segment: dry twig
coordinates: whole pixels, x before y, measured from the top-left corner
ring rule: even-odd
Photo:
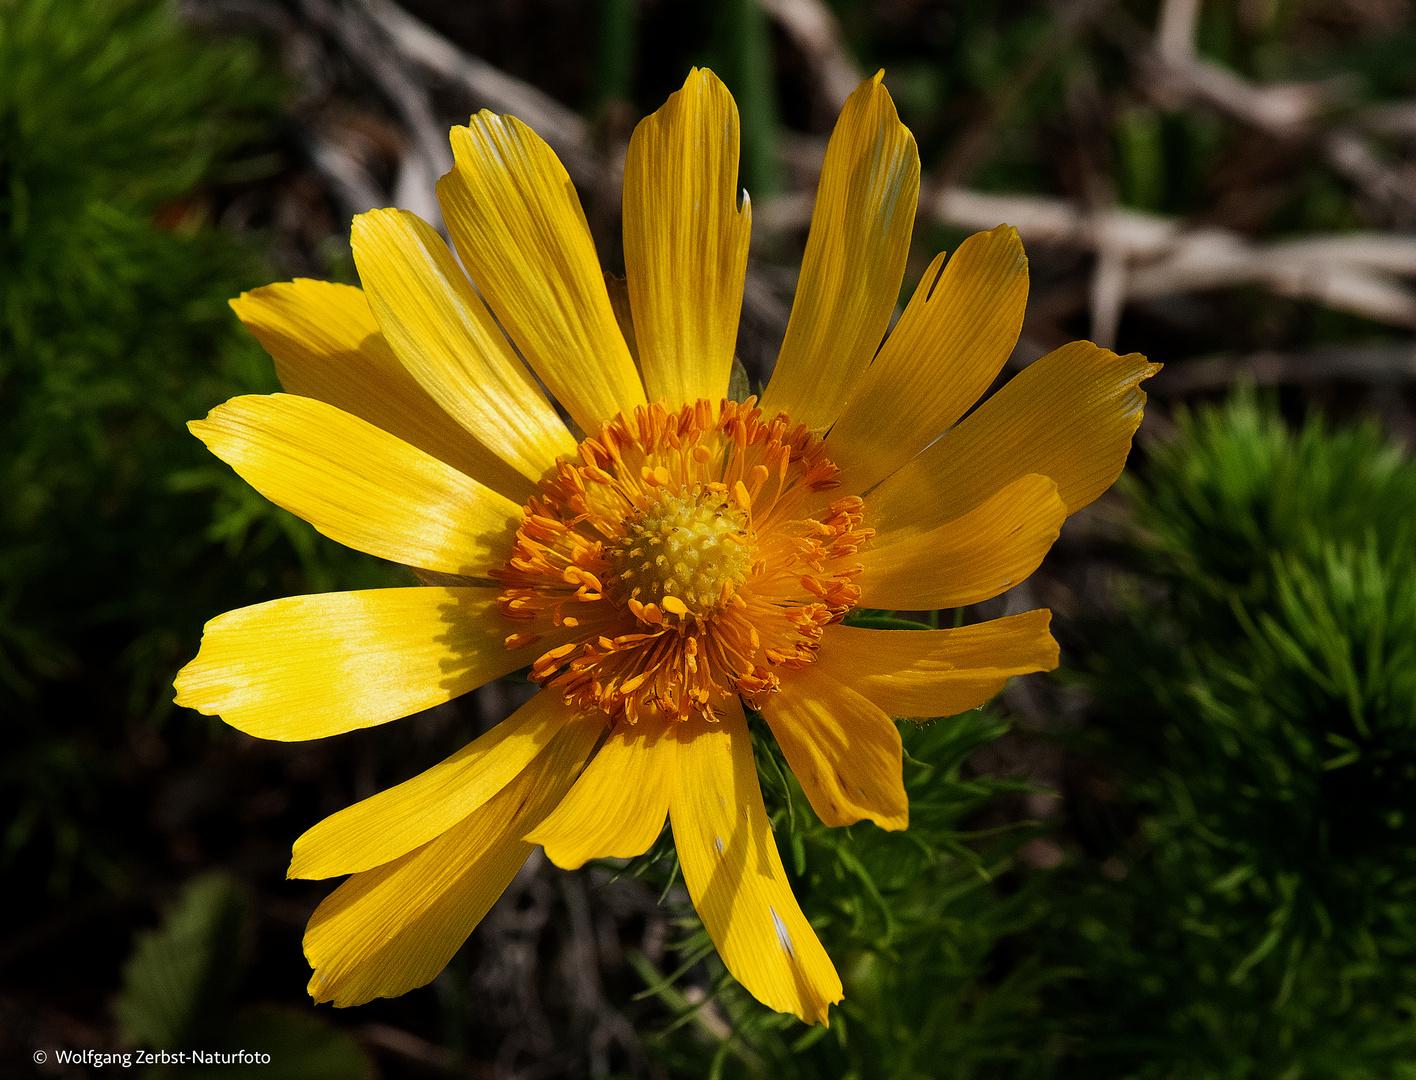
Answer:
[[[1387,106],[1358,115],[1354,124],[1323,134],[1320,123],[1323,112],[1351,90],[1351,80],[1343,77],[1312,82],[1257,85],[1196,55],[1194,40],[1199,0],[1166,0],[1153,46],[1123,20],[1113,18],[1109,28],[1131,54],[1140,86],[1162,105],[1172,109],[1192,100],[1202,102],[1282,141],[1317,140],[1326,163],[1356,186],[1380,212],[1402,224],[1416,218],[1416,180],[1383,162],[1364,138],[1366,133],[1416,134],[1416,105]]]
[[[393,195],[395,204],[412,211],[439,229],[444,226],[434,190],[435,179],[451,169],[452,159],[446,136],[435,118],[425,89],[383,49],[375,28],[348,8],[340,7],[326,0],[302,0],[302,7],[311,22],[334,35],[351,56],[358,61],[397,111],[411,136],[412,151],[403,159]]]
[[[329,186],[335,199],[347,215],[353,216],[388,204],[387,195],[365,167],[360,157],[331,132],[319,132],[314,135],[309,148],[312,163]]]
[[[1265,243],[1252,242],[1229,230],[1206,228],[1184,231],[1176,220],[1119,208],[1091,215],[1065,200],[1028,196],[985,195],[956,188],[938,192],[930,209],[939,220],[964,228],[983,229],[1005,222],[1016,226],[1025,242],[1124,253],[1128,268],[1124,294],[1131,299],[1251,284],[1294,298],[1310,300],[1387,323],[1416,327],[1416,295],[1398,284],[1391,275],[1416,276],[1416,236],[1396,234],[1341,234]]]
[[[1225,68],[1199,57],[1194,46],[1199,6],[1198,0],[1165,0],[1153,44],[1132,26],[1114,15],[1107,26],[1129,52],[1138,75],[1137,84],[1166,107],[1174,108],[1189,101],[1200,101],[1283,140],[1307,135],[1319,114],[1345,83],[1329,81],[1255,86]]]
[[[1409,346],[1348,346],[1317,349],[1301,353],[1260,352],[1240,357],[1205,357],[1170,365],[1146,384],[1147,391],[1158,395],[1177,397],[1223,390],[1242,382],[1265,386],[1317,384],[1339,381],[1381,386],[1391,386],[1416,380],[1416,352]]]
[[[496,112],[514,115],[537,132],[556,152],[577,184],[588,186],[595,182],[597,168],[588,126],[582,118],[540,90],[467,53],[389,0],[354,0],[383,33],[403,58],[450,82],[465,88],[475,102]]]
[[[821,0],[759,0],[763,8],[774,18],[805,57],[813,73],[817,92],[831,116],[838,112],[863,78],[861,71],[845,47],[839,23],[834,14]]]
[[[961,229],[986,230],[1005,222],[1016,227],[1025,243],[1096,251],[1103,262],[1090,287],[1094,303],[1113,303],[1118,290],[1126,300],[1244,285],[1258,285],[1284,296],[1313,301],[1393,325],[1416,326],[1416,295],[1393,279],[1393,275],[1416,277],[1416,235],[1372,233],[1336,234],[1265,243],[1252,242],[1232,231],[1214,228],[1184,229],[1181,221],[1119,207],[1093,212],[1067,200],[1041,196],[985,194],[956,187],[922,193],[921,213]],[[766,230],[790,231],[810,223],[812,198],[799,193],[768,201],[757,213],[755,225]]]

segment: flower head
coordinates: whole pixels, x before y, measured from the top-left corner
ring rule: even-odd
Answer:
[[[811,664],[823,631],[858,603],[859,548],[870,533],[861,526],[862,500],[856,495],[826,502],[817,496],[834,488],[836,470],[821,452],[820,442],[781,416],[768,423],[753,405],[701,400],[672,413],[659,403],[618,418],[581,444],[578,463],[561,462],[528,505],[508,566],[494,574],[505,588],[498,603],[504,616],[528,622],[507,644],[515,649],[532,646],[552,627],[574,627],[574,640],[539,655],[531,675],[544,685],[561,687],[568,702],[634,724],[644,716],[683,721],[693,713],[715,718],[725,696],[741,695],[755,702],[780,689],[779,671]]]
[[[575,191],[551,150],[518,120],[482,113],[451,133],[456,164],[438,192],[462,265],[429,226],[404,211],[378,210],[355,219],[352,245],[364,290],[305,280],[265,287],[232,304],[273,356],[286,394],[234,398],[191,428],[262,493],[344,544],[415,568],[423,587],[292,597],[228,613],[208,623],[199,656],[177,677],[178,701],[266,739],[312,739],[401,718],[528,665],[543,689],[510,718],[426,773],[336,813],[296,840],[291,877],[351,876],[316,910],[305,939],[315,999],[346,1005],[406,992],[438,974],[538,843],[560,867],[646,852],[669,820],[690,895],[729,970],[768,1006],[823,1023],[842,983],[791,893],[759,791],[742,703],[761,711],[817,814],[828,824],[908,825],[900,736],[892,718],[949,715],[983,704],[1011,675],[1056,666],[1046,610],[955,629],[913,632],[856,628],[842,621],[853,607],[928,609],[969,605],[998,594],[1036,569],[1066,515],[1095,498],[1121,471],[1154,365],[1079,341],[1038,360],[969,414],[1013,350],[1027,293],[1027,263],[1014,230],[1000,226],[935,259],[890,336],[920,182],[917,152],[877,74],[850,97],[829,145],[794,307],[776,370],[760,402],[726,400],[747,258],[750,202],[737,194],[738,123],[733,99],[710,71],[700,70],[634,133],[625,167],[625,282],[602,275]],[[585,435],[576,439],[542,386]]]

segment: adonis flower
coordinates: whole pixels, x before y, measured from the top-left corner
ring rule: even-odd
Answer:
[[[456,164],[437,189],[461,265],[430,227],[408,212],[378,209],[354,220],[352,243],[363,290],[302,279],[253,291],[232,305],[273,356],[286,394],[234,398],[191,429],[261,492],[341,543],[414,568],[424,586],[292,597],[230,612],[208,623],[199,656],[177,677],[178,701],[269,740],[315,739],[406,717],[527,666],[543,689],[511,717],[436,767],[327,818],[295,841],[291,877],[351,876],[317,908],[305,937],[313,997],[343,1006],[400,994],[434,979],[539,843],[559,867],[646,852],[669,819],[689,894],[729,971],[763,1003],[815,1023],[842,997],[841,981],[792,894],[763,805],[742,703],[761,712],[821,820],[906,828],[901,739],[892,717],[953,715],[984,703],[1013,674],[1054,668],[1057,654],[1045,609],[955,629],[898,632],[845,625],[851,608],[934,609],[977,604],[1035,570],[1066,517],[1112,484],[1125,460],[1154,364],[1078,341],[1036,361],[965,418],[996,377],[1020,333],[1028,265],[1012,228],[978,234],[934,261],[888,339],[918,199],[919,155],[877,74],[849,98],[829,144],[793,311],[774,374],[759,403],[726,401],[748,254],[750,202],[737,191],[739,124],[733,99],[712,72],[699,70],[633,134],[624,179],[625,282],[603,276],[576,192],[552,151],[520,121],[483,112],[451,134]],[[541,384],[585,435],[572,435]]]

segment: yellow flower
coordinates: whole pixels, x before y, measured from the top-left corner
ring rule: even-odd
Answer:
[[[909,247],[920,179],[917,151],[877,74],[849,98],[829,145],[793,311],[776,369],[759,405],[726,401],[748,252],[750,204],[737,196],[738,120],[733,99],[712,72],[699,70],[633,134],[624,176],[625,283],[603,277],[576,193],[554,153],[520,121],[483,112],[451,133],[456,165],[437,190],[462,266],[429,226],[405,211],[377,210],[354,220],[353,249],[364,290],[302,279],[245,293],[232,307],[272,354],[286,394],[234,398],[191,429],[264,495],[343,544],[414,567],[425,586],[286,598],[228,613],[208,623],[199,656],[177,677],[178,701],[264,739],[309,740],[406,717],[528,665],[544,689],[509,719],[429,771],[328,817],[295,841],[291,877],[351,876],[314,913],[305,940],[314,998],[344,1006],[403,993],[436,977],[538,843],[559,867],[646,852],[669,818],[688,891],[728,970],[768,1006],[823,1023],[842,983],[792,894],[762,802],[741,702],[761,711],[820,819],[835,826],[868,819],[889,830],[908,825],[896,717],[952,715],[984,703],[1013,674],[1054,668],[1057,654],[1045,609],[958,629],[906,632],[844,626],[850,608],[937,609],[978,603],[1023,579],[1041,562],[1065,517],[1107,489],[1122,468],[1155,365],[1078,341],[1038,360],[962,421],[997,375],[1020,333],[1028,265],[1012,228],[978,234],[934,261],[884,346]],[[587,436],[577,444],[536,377]]]

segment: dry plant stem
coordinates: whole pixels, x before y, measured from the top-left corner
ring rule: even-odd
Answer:
[[[1284,141],[1318,139],[1326,163],[1356,186],[1386,216],[1403,226],[1416,216],[1416,182],[1382,162],[1363,138],[1362,128],[1378,133],[1416,133],[1416,105],[1384,106],[1359,116],[1357,124],[1322,135],[1318,123],[1324,108],[1351,89],[1349,80],[1341,78],[1309,82],[1258,86],[1197,56],[1193,40],[1199,0],[1167,0],[1163,8],[1154,48],[1119,18],[1108,20],[1112,36],[1121,39],[1139,73],[1160,75],[1136,80],[1159,104],[1173,109],[1189,101],[1199,101]]]
[[[1115,246],[1103,246],[1098,252],[1089,287],[1089,300],[1091,312],[1091,339],[1103,348],[1114,348],[1127,288],[1127,268],[1125,251]]]
[[[1324,138],[1322,146],[1325,159],[1332,167],[1355,185],[1382,216],[1398,227],[1416,227],[1416,174],[1409,168],[1405,171],[1390,167],[1380,159],[1355,127],[1347,127],[1333,131]]]
[[[388,196],[365,167],[362,160],[328,132],[314,133],[310,146],[310,157],[316,169],[328,184],[335,199],[343,211],[351,217],[388,204]]]
[[[1093,215],[1065,200],[1042,197],[987,195],[956,188],[935,193],[928,208],[936,219],[963,228],[990,228],[1003,220],[1016,226],[1024,242],[1124,253],[1129,266],[1124,296],[1133,299],[1249,284],[1260,285],[1282,295],[1309,300],[1394,325],[1416,326],[1416,295],[1393,279],[1392,275],[1416,276],[1416,236],[1393,234],[1344,234],[1256,244],[1229,230],[1207,228],[1182,232],[1179,221],[1120,208]]]
[[[1067,108],[1075,141],[1075,153],[1081,170],[1088,213],[1094,217],[1104,217],[1116,204],[1115,186],[1110,173],[1105,106],[1094,76],[1089,68],[1081,68],[1070,78],[1067,91]],[[1114,348],[1125,298],[1128,256],[1126,248],[1104,234],[1096,249],[1096,258],[1088,288],[1092,340],[1103,347]]]
[[[1416,380],[1416,350],[1408,346],[1333,347],[1292,354],[1272,352],[1260,352],[1241,357],[1205,357],[1167,365],[1164,371],[1147,385],[1148,393],[1176,397],[1223,390],[1241,381],[1261,385],[1289,385],[1322,384],[1337,381],[1362,383],[1376,387],[1394,387]]]
[[[1245,285],[1259,285],[1284,296],[1313,301],[1389,324],[1416,327],[1416,296],[1392,276],[1416,276],[1416,235],[1371,233],[1338,234],[1256,244],[1229,230],[1206,228],[1184,231],[1179,220],[1117,207],[1093,214],[1074,202],[1050,197],[988,194],[949,186],[921,195],[920,214],[962,229],[983,230],[1005,222],[1016,227],[1024,242],[1105,253],[1108,264],[1123,258],[1126,270],[1121,276],[1112,268],[1094,278],[1087,296],[1094,312],[1098,302],[1109,303],[1118,277],[1125,277],[1124,300]],[[812,200],[800,193],[769,201],[758,211],[756,224],[764,231],[800,229],[809,222]]]
[[[1416,275],[1416,238],[1401,236],[1321,237],[1279,245],[1254,244],[1234,233],[1214,228],[1184,232],[1176,221],[1114,207],[1081,208],[1060,200],[978,194],[943,183],[922,199],[921,209],[952,225],[982,229],[1005,221],[1017,225],[1025,241],[1091,249],[1099,255],[1087,295],[1096,341],[1111,341],[1125,300],[1251,283],[1397,325],[1416,325],[1416,298],[1388,275]],[[464,87],[479,104],[523,117],[558,151],[576,181],[605,200],[622,182],[622,155],[612,151],[602,164],[584,120],[537,89],[466,53],[389,0],[354,0],[372,26],[323,0],[301,0],[308,18],[328,30],[373,77],[406,123],[417,149],[402,169],[394,200],[426,216],[437,217],[430,183],[447,165],[425,90],[378,45],[376,26],[402,60]],[[1194,57],[1195,0],[1169,0],[1163,8],[1154,45],[1132,25],[1109,14],[1103,27],[1139,61],[1164,68],[1161,83],[1275,134],[1299,138],[1332,88],[1329,83],[1260,88]],[[1326,159],[1380,206],[1416,206],[1412,182],[1375,158],[1361,133],[1416,133],[1416,104],[1371,109],[1321,141]],[[817,0],[762,0],[764,6],[812,61],[823,95],[839,96],[856,76],[833,15]],[[320,134],[311,155],[346,210],[358,212],[389,201],[362,162],[335,139]],[[795,192],[756,207],[758,236],[806,227],[813,202],[810,192]],[[769,353],[784,304],[763,281],[749,278],[745,313]],[[1076,33],[1098,10],[1092,0],[1080,0],[1062,10],[1060,30],[1012,85],[1015,89],[1049,62],[1057,42]],[[943,171],[971,168],[967,131]],[[1007,103],[993,103],[978,151],[982,152]]]
[[[434,116],[425,88],[391,57],[383,47],[376,29],[349,9],[337,7],[326,0],[302,0],[302,10],[313,23],[335,36],[343,47],[365,70],[399,114],[412,138],[413,152],[405,157],[395,192],[395,202],[442,230],[441,213],[432,189],[437,178],[452,168],[452,160],[445,136]]]
[[[1408,252],[1416,253],[1416,237],[1366,236],[1337,236],[1254,244],[1229,231],[1203,228],[1178,237],[1161,259],[1135,269],[1128,286],[1128,297],[1137,298],[1247,284],[1259,284],[1282,296],[1313,301],[1394,325],[1416,326],[1416,296],[1389,277],[1393,241],[1406,244]],[[1362,239],[1371,243],[1364,249]]]
[[[760,0],[761,6],[780,26],[805,57],[813,74],[817,94],[829,115],[837,114],[864,76],[845,47],[839,21],[822,0]]]
[[[1410,139],[1416,139],[1416,102],[1407,101],[1387,103],[1365,109],[1354,118],[1354,125],[1359,129],[1373,134]]]
[[[499,113],[515,115],[540,135],[555,151],[577,184],[591,186],[596,180],[597,164],[588,125],[582,118],[540,90],[509,75],[482,60],[467,54],[390,0],[354,0],[382,31],[402,58],[466,89],[476,103]]]
[[[1165,106],[1173,108],[1190,100],[1198,100],[1282,139],[1301,137],[1337,88],[1332,82],[1255,86],[1226,69],[1198,57],[1194,42],[1200,0],[1165,0],[1153,43],[1117,12],[1109,14],[1105,27],[1130,55],[1138,76],[1137,83]]]
[[[1198,100],[1281,139],[1301,138],[1335,89],[1331,83],[1253,85],[1227,69],[1197,58],[1181,63],[1175,63],[1153,53],[1139,58],[1142,64],[1158,63],[1163,72],[1157,86],[1167,86],[1182,99]]]
[[[1169,64],[1181,64],[1194,59],[1194,39],[1200,7],[1200,0],[1166,0],[1160,13],[1156,38],[1156,48],[1162,58]]]
[[[1024,240],[1094,250],[1099,256],[1088,294],[1095,340],[1104,344],[1112,338],[1124,300],[1247,284],[1261,285],[1281,295],[1309,300],[1392,324],[1416,327],[1416,297],[1389,275],[1415,275],[1416,237],[1368,235],[1320,237],[1274,244],[1257,244],[1224,229],[1182,230],[1180,222],[1118,208],[1086,210],[1060,200],[984,195],[945,185],[929,200],[938,219],[965,228],[989,228],[1004,220],[1017,226]],[[1154,45],[1130,24],[1111,12],[1103,27],[1130,52],[1138,73],[1161,76],[1139,80],[1170,108],[1196,99],[1279,138],[1314,139],[1319,111],[1342,88],[1335,81],[1258,87],[1196,56],[1193,44],[1198,0],[1166,0]],[[1416,207],[1416,184],[1378,160],[1355,128],[1343,128],[1321,139],[1325,159],[1380,207],[1395,215],[1394,206]],[[1416,106],[1378,111],[1363,119],[1375,129],[1416,127]],[[770,220],[777,216],[775,206],[762,215]]]

